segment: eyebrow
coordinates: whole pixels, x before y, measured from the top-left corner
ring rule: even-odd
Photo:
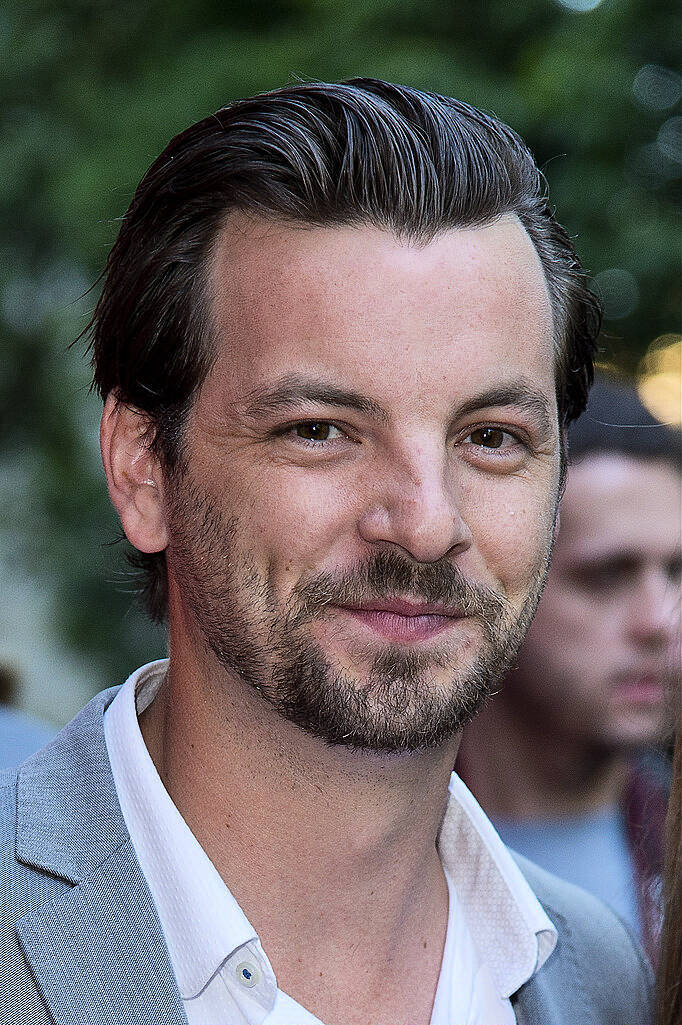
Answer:
[[[354,391],[345,389],[320,381],[296,375],[290,375],[283,378],[272,388],[257,389],[249,394],[245,411],[246,415],[254,419],[288,409],[296,409],[303,403],[308,402],[353,409],[370,415],[384,423],[389,421],[388,413],[375,401]]]
[[[368,414],[385,424],[389,422],[389,416],[385,409],[374,400],[357,392],[341,388],[325,382],[300,375],[287,375],[279,380],[273,387],[256,389],[248,394],[245,416],[255,419],[285,410],[300,408],[301,404],[307,402],[352,409]],[[525,381],[519,380],[507,383],[474,396],[452,409],[452,420],[457,419],[486,408],[509,406],[519,409],[531,416],[542,433],[550,435],[557,420],[545,395]]]
[[[503,407],[509,406],[518,409],[531,417],[543,434],[550,435],[557,424],[557,414],[553,412],[551,405],[544,393],[538,390],[524,380],[516,380],[488,390],[473,397],[455,408],[453,418],[460,418],[486,408]]]

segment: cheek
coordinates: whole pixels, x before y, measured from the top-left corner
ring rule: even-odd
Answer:
[[[476,547],[487,569],[503,586],[508,597],[524,596],[538,575],[544,568],[553,533],[554,513],[554,496],[544,492],[540,494],[525,482],[503,481],[495,493],[470,490],[465,499],[466,503],[463,513],[473,537]]]
[[[549,583],[542,597],[531,631],[532,635],[531,640],[537,637],[542,639],[542,647],[569,662],[577,658],[581,660],[586,649],[593,647],[593,636],[598,638],[600,630],[595,629],[594,617],[590,614],[588,606],[574,595],[557,594]]]
[[[523,646],[520,658],[520,673],[518,677],[510,676],[511,681],[545,710],[548,716],[568,721],[590,716],[594,710],[589,711],[593,703],[600,704],[605,696],[604,652],[598,631],[584,614],[569,603],[552,600],[552,595],[545,592]]]
[[[272,481],[252,489],[245,526],[246,536],[250,537],[254,555],[261,569],[278,578],[283,574],[293,580],[297,579],[309,569],[319,572],[330,550],[352,535],[354,521],[353,504],[343,488],[330,486],[329,482],[316,481],[313,475],[307,474],[305,480],[298,480],[295,475],[290,479],[273,484]]]
[[[551,576],[526,641],[525,648],[527,659],[539,667],[544,663],[550,671],[554,669],[559,675],[571,680],[573,690],[587,693],[600,687],[603,676],[609,672],[619,644],[614,644],[615,636],[607,617],[603,616],[588,596],[578,593],[568,585],[564,589],[552,581]]]

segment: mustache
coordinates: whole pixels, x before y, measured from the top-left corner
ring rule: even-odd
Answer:
[[[342,574],[321,573],[310,581],[295,586],[291,599],[294,605],[287,619],[287,626],[294,629],[307,620],[323,614],[328,606],[351,605],[365,601],[398,597],[421,600],[425,603],[438,603],[458,609],[465,615],[478,617],[485,622],[499,623],[511,613],[511,605],[504,596],[489,588],[469,582],[459,568],[446,560],[430,563],[418,563],[396,552],[377,552],[370,559]]]

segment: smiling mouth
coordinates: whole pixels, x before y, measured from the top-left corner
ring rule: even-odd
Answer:
[[[359,622],[385,638],[397,642],[412,642],[429,639],[452,627],[456,623],[466,618],[461,610],[437,604],[421,604],[398,599],[363,602],[356,605],[339,607]]]

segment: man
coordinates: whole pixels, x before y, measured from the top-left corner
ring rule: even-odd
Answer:
[[[569,433],[570,469],[561,511],[561,524],[544,595],[517,662],[500,693],[464,734],[458,767],[507,843],[544,867],[602,897],[640,934],[654,957],[660,912],[655,898],[662,867],[662,834],[666,802],[664,778],[657,778],[656,763],[643,764],[641,755],[662,741],[670,729],[671,703],[679,696],[680,496],[680,438],[649,415],[633,388],[605,378],[593,388],[586,412]]]
[[[170,661],[141,668],[121,689],[100,695],[43,755],[5,783],[11,822],[18,806],[17,840],[9,843],[11,923],[7,957],[15,991],[9,1002],[14,1021],[253,1023],[416,1023],[647,1022],[649,981],[640,956],[620,923],[588,897],[513,861],[464,787],[451,774],[460,731],[510,662],[532,616],[545,576],[562,476],[561,430],[584,405],[599,315],[566,235],[554,220],[531,156],[509,128],[458,101],[368,79],[339,85],[307,83],[234,104],[177,137],[144,176],[112,252],[94,322],[95,381],[106,401],[100,438],[110,494],[147,574],[146,595],[153,614],[168,618]]]

